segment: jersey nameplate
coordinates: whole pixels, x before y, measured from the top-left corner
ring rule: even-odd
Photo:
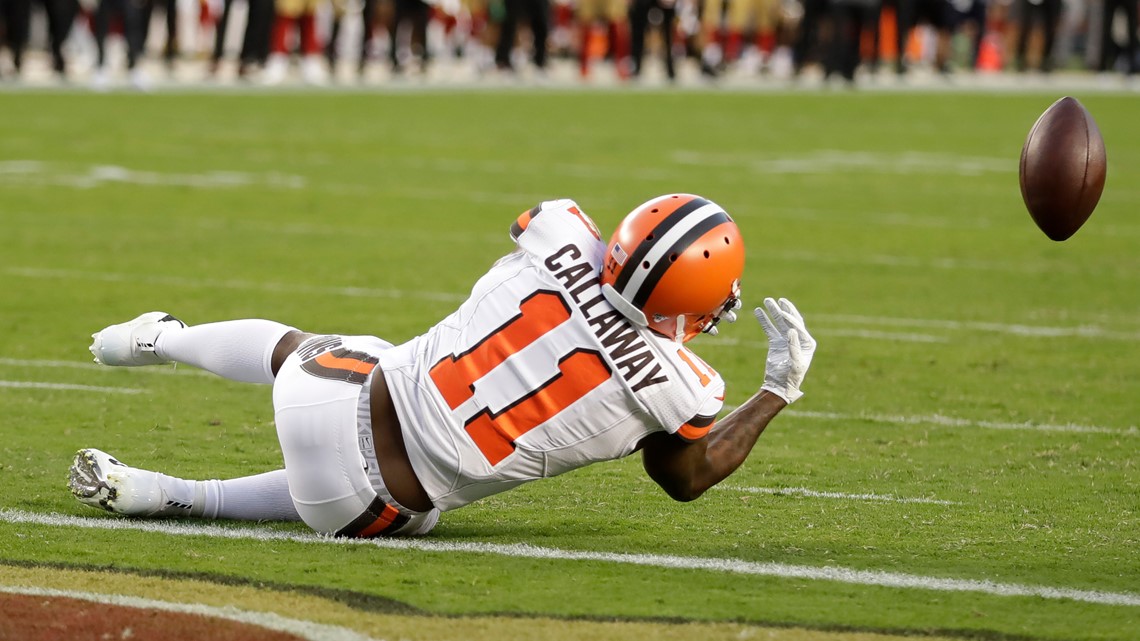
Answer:
[[[546,267],[565,287],[579,311],[584,315],[594,334],[615,364],[623,379],[637,392],[652,386],[665,383],[669,380],[662,367],[656,360],[653,352],[633,325],[619,312],[608,305],[601,291],[597,269],[587,260],[583,259],[584,252],[575,244],[567,244],[546,258],[544,263]]]

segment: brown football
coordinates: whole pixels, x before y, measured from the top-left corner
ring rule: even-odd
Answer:
[[[1020,186],[1024,202],[1035,223],[1053,241],[1067,240],[1087,221],[1101,197],[1106,177],[1106,156],[1103,138],[1092,116],[1078,100],[1072,97],[1064,97],[1052,104],[1038,119],[1031,129],[1022,150],[1020,162]]]

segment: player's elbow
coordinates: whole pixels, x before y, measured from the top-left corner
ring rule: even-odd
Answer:
[[[659,484],[669,497],[678,502],[691,502],[701,497],[707,488],[701,487],[696,484],[690,479],[672,479],[668,482],[659,482]]]

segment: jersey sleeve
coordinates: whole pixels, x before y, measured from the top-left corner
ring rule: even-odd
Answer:
[[[555,248],[561,247],[568,243],[575,243],[583,247],[593,246],[601,242],[601,236],[595,224],[572,199],[545,201],[519,215],[510,227],[510,235],[520,248],[536,256],[546,256]]]
[[[715,423],[717,415],[722,409],[725,396],[725,383],[722,377],[700,357],[683,345],[676,348],[676,355],[680,364],[679,369],[680,377],[690,391],[690,399],[682,415],[682,422],[674,433],[687,441],[694,441],[706,436]]]
[[[714,425],[718,414],[723,408],[725,384],[722,378],[713,371],[714,375],[694,415],[678,427],[675,433],[687,441],[695,441],[705,437]]]

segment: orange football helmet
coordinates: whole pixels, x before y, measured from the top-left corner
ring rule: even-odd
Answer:
[[[743,271],[745,252],[740,230],[722,207],[704,198],[689,194],[669,194],[650,200],[630,212],[619,225],[611,238],[602,272],[602,290],[608,302],[637,324],[648,327],[674,340],[685,342],[702,332],[716,333],[715,327],[723,315],[739,307],[739,282]]]

